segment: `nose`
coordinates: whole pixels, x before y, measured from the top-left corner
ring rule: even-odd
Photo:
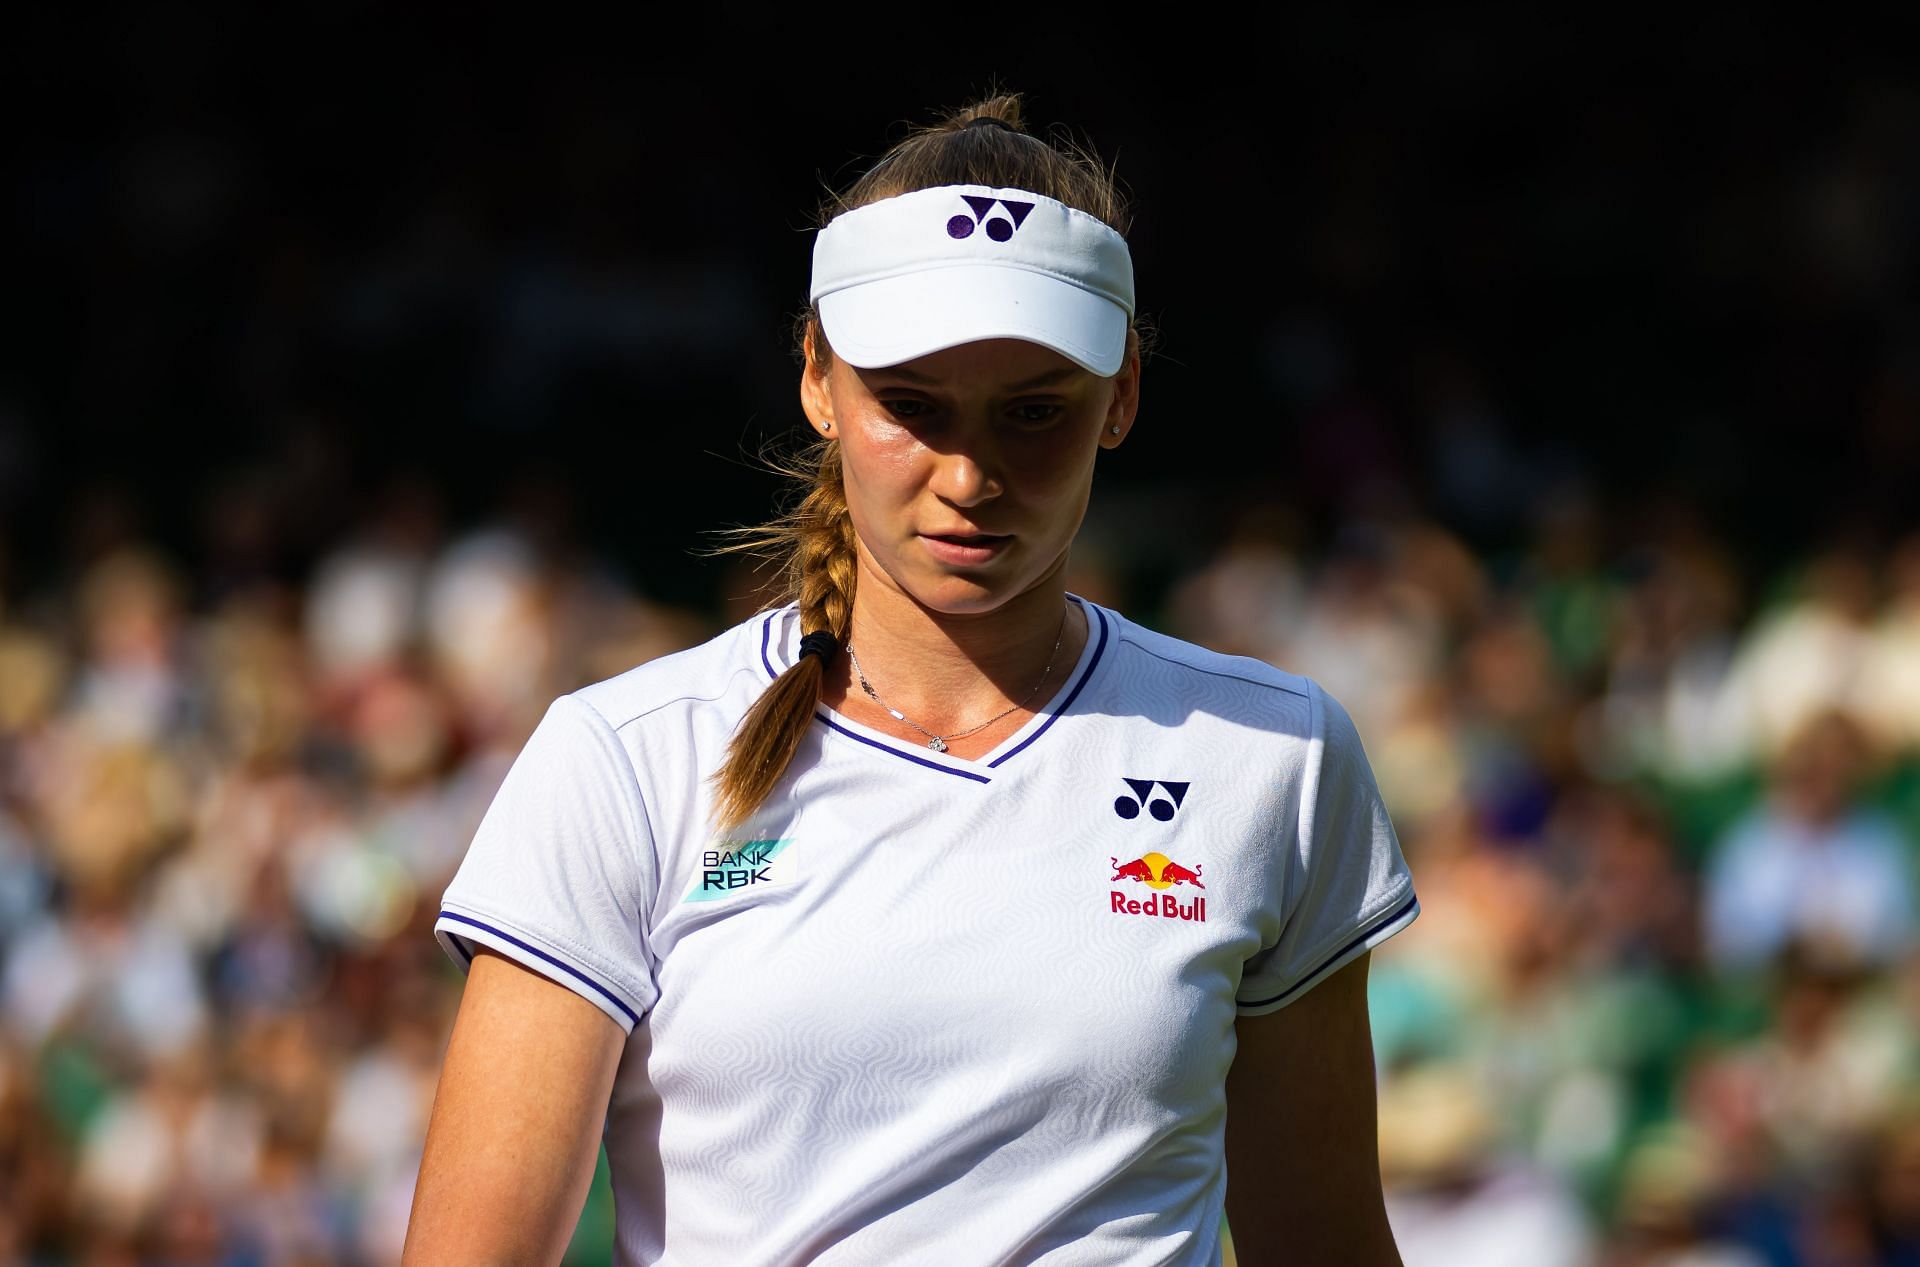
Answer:
[[[956,449],[941,456],[934,480],[934,492],[944,500],[956,506],[971,507],[988,502],[999,496],[1004,490],[998,455],[989,444],[978,444]]]

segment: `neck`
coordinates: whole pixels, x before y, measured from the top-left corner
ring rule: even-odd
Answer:
[[[863,558],[851,621],[850,639],[868,681],[890,706],[935,734],[963,730],[1022,700],[1028,704],[980,736],[987,746],[1018,725],[1056,691],[1085,645],[1086,625],[1078,605],[1066,601],[1063,562],[1028,590],[989,611],[957,614],[930,609],[913,599]],[[826,684],[826,703],[841,710],[869,705],[845,655],[838,658]]]

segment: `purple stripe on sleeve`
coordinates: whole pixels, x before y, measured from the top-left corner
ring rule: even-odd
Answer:
[[[1322,972],[1387,928],[1415,912],[1418,907],[1417,896],[1410,895],[1407,900],[1386,917],[1377,921],[1329,956],[1291,987],[1279,994],[1265,999],[1238,1001],[1239,1007],[1262,1007],[1287,999],[1314,983]]]
[[[614,991],[572,965],[492,925],[443,909],[437,918],[463,923],[490,933],[556,967],[590,987],[611,1001],[637,1026],[641,1018]]]

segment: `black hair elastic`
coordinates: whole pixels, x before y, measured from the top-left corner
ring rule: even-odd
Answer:
[[[839,649],[839,640],[828,630],[819,630],[804,635],[800,641],[799,655],[803,657],[809,655],[818,656],[824,665],[829,665]]]
[[[967,121],[966,127],[988,126],[996,126],[1011,131],[1017,131],[1012,124],[1001,118],[990,116],[977,116]]]

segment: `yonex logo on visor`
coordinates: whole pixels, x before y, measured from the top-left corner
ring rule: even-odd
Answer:
[[[1008,241],[1033,209],[1034,203],[1014,200],[997,199],[975,195],[963,195],[963,200],[972,210],[972,215],[956,214],[947,221],[946,230],[949,236],[956,239],[965,239],[973,233],[977,224],[983,221],[987,236],[997,242]],[[996,202],[1006,210],[1011,219],[997,216],[987,219]]]
[[[988,339],[1019,339],[1050,348],[1098,376],[1112,376],[1123,364],[1134,303],[1133,265],[1124,238],[1099,218],[1030,190],[961,184],[914,191],[848,210],[823,228],[815,239],[810,293],[832,353],[860,369],[894,365],[961,344]]]

